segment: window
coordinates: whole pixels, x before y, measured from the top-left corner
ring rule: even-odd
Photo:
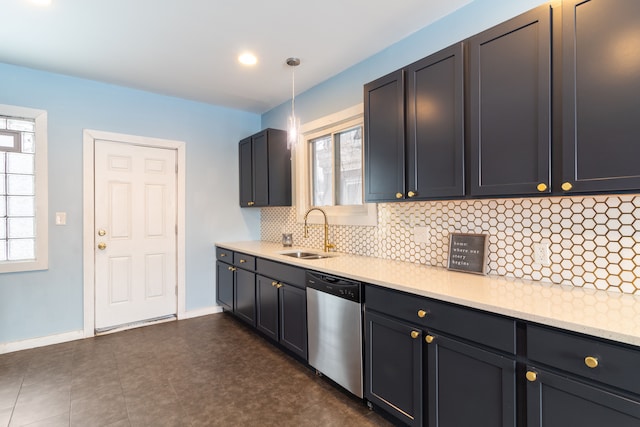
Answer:
[[[312,207],[320,207],[328,214],[330,224],[347,225],[377,225],[377,214],[375,204],[363,204],[363,111],[361,103],[360,105],[303,125],[301,129],[302,137],[295,152],[296,202],[298,220],[301,221],[306,211]],[[321,218],[317,215],[316,220]]]
[[[353,128],[339,131],[309,141],[311,153],[312,194],[313,206],[329,206],[362,205],[362,125]]]
[[[0,273],[44,269],[48,267],[47,247],[48,241],[46,181],[47,177],[46,158],[46,112],[42,111],[4,105],[0,105]]]

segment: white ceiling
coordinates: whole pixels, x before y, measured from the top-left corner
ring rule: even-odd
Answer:
[[[296,94],[306,90],[391,45],[472,0],[144,0],[54,0],[48,8],[36,7],[27,0],[2,0],[0,7],[0,62],[15,64],[258,113],[266,111],[291,98],[291,69],[284,62],[290,56],[300,57],[302,64],[296,68]],[[250,69],[239,64],[236,57],[246,49],[258,55],[258,64]]]

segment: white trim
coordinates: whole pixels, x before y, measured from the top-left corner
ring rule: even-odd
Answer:
[[[188,311],[179,316],[178,320],[183,320],[212,314],[221,313],[223,310],[222,306],[210,306],[212,307],[207,307]]]
[[[83,339],[85,336],[84,331],[80,330],[65,333],[17,341],[6,343],[0,343],[0,354],[8,353],[18,351],[40,347]]]
[[[95,273],[94,256],[94,228],[94,143],[96,139],[160,148],[177,150],[178,171],[177,176],[177,274],[177,319],[182,318],[186,310],[185,289],[185,268],[186,264],[185,235],[186,231],[185,220],[185,190],[186,142],[169,140],[84,129],[83,134],[83,252],[84,326],[84,337],[91,337],[95,335],[95,300],[94,277]]]
[[[36,243],[36,259],[32,261],[12,261],[0,262],[0,273],[31,271],[48,269],[48,255],[49,251],[48,234],[48,156],[47,152],[48,140],[48,116],[45,110],[0,104],[0,112],[4,115],[31,119],[35,120],[35,186],[36,234],[35,239]]]
[[[363,104],[361,103],[346,109],[302,125],[300,132],[300,140],[293,151],[293,163],[292,184],[295,201],[297,222],[302,223],[306,212],[311,206],[309,190],[310,186],[309,179],[309,152],[306,141],[326,129],[341,125],[349,126],[351,121],[355,125],[363,121]],[[323,207],[331,224],[341,225],[377,226],[377,205],[372,203],[366,203],[359,206],[331,206]],[[323,219],[321,214],[315,211],[310,214],[308,219],[310,223],[321,224]]]

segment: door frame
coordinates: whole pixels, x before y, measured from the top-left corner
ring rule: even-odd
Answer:
[[[185,299],[185,262],[186,258],[185,239],[185,181],[186,143],[182,141],[170,140],[94,130],[84,129],[83,134],[83,277],[84,337],[95,337],[95,225],[94,214],[95,210],[94,165],[94,148],[96,140],[105,140],[118,143],[137,145],[154,148],[175,149],[177,153],[177,166],[178,164],[176,193],[177,211],[176,259],[177,299],[176,315],[178,319],[184,318],[186,310]]]

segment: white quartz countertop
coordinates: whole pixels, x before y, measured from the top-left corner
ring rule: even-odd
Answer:
[[[446,269],[405,262],[331,252],[332,257],[312,260],[298,259],[279,254],[286,251],[303,250],[322,252],[317,249],[300,247],[284,248],[278,243],[255,241],[240,242],[219,242],[217,246],[239,252],[308,269],[353,279],[384,287],[479,309],[503,315],[634,345],[640,347],[640,297],[631,295],[494,276],[486,276],[450,271]]]

